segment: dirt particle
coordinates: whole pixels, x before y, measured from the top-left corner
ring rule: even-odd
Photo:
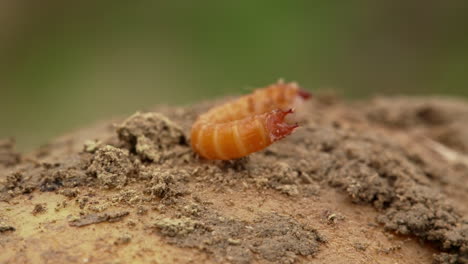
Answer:
[[[337,223],[345,220],[345,217],[340,214],[336,212],[332,212],[331,210],[326,210],[323,212],[323,216],[324,222],[325,222],[329,224],[337,224]]]
[[[0,222],[0,233],[2,233],[10,231],[15,231],[16,229],[14,227],[3,222]]]
[[[99,203],[93,204],[88,206],[88,210],[94,212],[102,212],[108,209],[109,205],[109,203],[105,202],[103,203]]]
[[[63,189],[58,192],[58,193],[65,196],[69,198],[73,198],[77,197],[77,196],[79,193],[80,192],[76,189]]]
[[[241,244],[241,240],[238,239],[228,238],[227,241],[230,245],[239,245]]]
[[[132,236],[129,234],[124,234],[120,235],[114,242],[114,245],[119,246],[119,245],[123,245],[127,244],[131,242]]]
[[[191,218],[186,217],[176,219],[174,218],[165,218],[159,219],[154,223],[154,227],[155,227],[164,235],[172,237],[185,235],[189,233],[194,231],[196,227],[200,225],[200,223],[191,219]]]
[[[35,216],[39,214],[45,213],[47,210],[47,208],[45,204],[36,204],[34,207],[33,211],[32,209],[32,214]]]
[[[86,152],[91,153],[95,153],[97,149],[99,149],[104,144],[99,140],[87,140],[86,142],[85,140],[83,151]]]
[[[462,259],[461,260],[457,254],[452,254],[443,252],[443,253],[438,254],[434,254],[434,263],[437,264],[451,264],[464,263],[468,263],[468,258]]]
[[[58,166],[47,170],[43,175],[40,185],[40,191],[54,191],[58,190],[63,187],[71,188],[84,185],[88,183],[88,178],[86,174],[83,170],[84,167],[82,163],[86,163],[86,158],[80,161],[75,161],[65,166]]]
[[[284,185],[280,185],[275,188],[277,190],[290,196],[295,196],[299,195],[299,192],[298,187],[299,186],[290,184],[286,184]]]
[[[127,226],[130,228],[135,228],[137,226],[137,222],[136,224],[135,220],[129,219],[127,223]]]
[[[189,204],[184,206],[182,209],[183,214],[187,216],[200,216],[200,215],[203,211],[203,210],[200,205],[199,205],[196,203],[189,203]]]
[[[7,174],[6,178],[7,179],[2,182],[1,183],[1,189],[3,199],[6,200],[10,198],[16,194],[25,193],[30,193],[33,189],[33,188],[23,183],[24,179],[24,174],[18,171],[16,171],[9,174]]]
[[[381,248],[380,247],[379,251],[385,254],[389,254],[402,249],[403,243],[399,243],[401,244],[397,244],[389,247]]]
[[[368,243],[359,241],[357,241],[353,243],[354,248],[357,250],[362,251],[366,251],[369,245]]]
[[[55,212],[59,212],[62,209],[67,207],[68,206],[68,202],[65,200],[61,201],[63,202],[57,202],[55,207],[54,210]]]
[[[128,188],[120,190],[118,194],[116,194],[112,196],[111,201],[115,203],[121,203],[129,205],[137,205],[146,200],[151,200],[149,199],[145,199],[141,192],[134,189]]]
[[[147,208],[143,206],[138,206],[136,214],[137,213],[139,215],[146,215],[148,212],[148,208]]]
[[[78,197],[75,201],[78,205],[80,209],[84,209],[86,205],[89,201],[89,198],[87,197]]]

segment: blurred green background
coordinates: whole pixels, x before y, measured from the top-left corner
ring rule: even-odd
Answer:
[[[188,104],[223,95],[244,93],[255,87],[263,86],[281,78],[298,81],[303,87],[313,91],[328,89],[351,98],[360,98],[377,94],[440,94],[458,96],[468,96],[468,1],[373,1],[369,0],[361,1],[165,1],[6,1],[0,1],[0,138],[15,136],[20,149],[27,150],[45,143],[49,139],[77,128],[105,118],[134,112],[156,104]]]

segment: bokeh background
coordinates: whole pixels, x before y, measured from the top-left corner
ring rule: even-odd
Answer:
[[[245,93],[254,88],[274,82],[279,78],[298,81],[302,86],[314,91],[331,90],[348,98],[361,98],[379,94],[402,94],[468,96],[468,1],[407,1],[403,0],[383,1],[366,0],[360,1],[279,1],[263,0],[213,1],[52,1],[0,0],[0,138],[14,136],[20,149],[27,150],[45,143],[51,138],[99,120],[136,111],[157,104],[187,104],[224,95]]]

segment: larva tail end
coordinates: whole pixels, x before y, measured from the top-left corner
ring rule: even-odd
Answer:
[[[310,98],[312,96],[311,93],[303,89],[299,89],[297,93],[299,97],[300,96],[302,99],[306,100]]]
[[[285,118],[289,113],[294,113],[294,109],[290,109],[285,111],[279,110],[273,110],[272,112],[268,113],[266,123],[270,138],[272,142],[277,141],[291,134],[299,125],[297,124],[289,124],[285,122]]]

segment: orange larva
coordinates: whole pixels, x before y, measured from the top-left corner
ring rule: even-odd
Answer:
[[[299,88],[297,84],[279,82],[265,88],[256,90],[251,94],[241,97],[238,99],[213,108],[204,114],[200,115],[192,127],[191,132],[191,143],[192,147],[198,154],[207,159],[216,160],[226,160],[239,158],[261,150],[292,133],[299,126],[296,124],[292,125],[285,122],[285,116],[293,112],[293,108],[295,104],[310,97],[309,93]]]

